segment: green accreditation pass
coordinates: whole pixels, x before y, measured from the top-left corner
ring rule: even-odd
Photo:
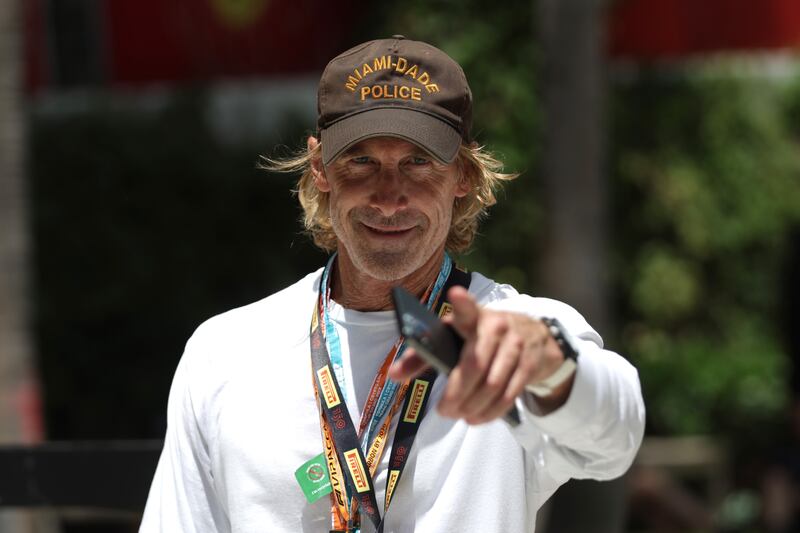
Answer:
[[[331,493],[332,489],[328,470],[325,458],[323,452],[305,463],[295,471],[295,476],[303,492],[309,503],[313,503],[321,497]]]

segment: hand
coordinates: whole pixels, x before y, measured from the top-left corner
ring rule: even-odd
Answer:
[[[453,313],[445,319],[465,340],[459,364],[450,373],[438,410],[441,415],[454,418],[464,418],[469,424],[481,424],[503,416],[513,405],[515,400],[525,389],[526,385],[541,381],[556,371],[565,358],[542,322],[523,314],[490,310],[479,307],[467,290],[461,287],[452,287],[448,293],[448,299],[453,306]],[[411,348],[390,368],[389,377],[397,381],[409,379],[423,372],[428,366]],[[566,401],[573,382],[571,378],[546,398],[536,398],[542,414],[552,411]]]

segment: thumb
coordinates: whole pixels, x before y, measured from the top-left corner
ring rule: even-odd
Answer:
[[[464,287],[453,287],[447,292],[448,301],[452,304],[453,308],[452,314],[450,318],[450,323],[459,334],[465,339],[469,339],[477,336],[477,327],[480,309],[475,300]]]
[[[401,357],[392,364],[389,369],[388,374],[389,379],[396,382],[402,382],[413,378],[419,375],[430,366],[425,361],[417,355],[413,348],[407,348]]]

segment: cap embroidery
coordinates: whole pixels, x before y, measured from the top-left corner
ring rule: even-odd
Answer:
[[[462,69],[450,56],[432,45],[419,41],[395,39],[379,39],[351,48],[329,62],[320,80],[317,97],[318,110],[317,125],[323,148],[323,160],[326,164],[334,159],[347,147],[366,138],[382,136],[392,136],[408,140],[425,149],[440,161],[451,162],[457,154],[460,141],[468,139],[471,120],[472,98]]]
[[[429,74],[423,70],[420,74],[420,66],[409,62],[405,57],[398,56],[395,62],[392,55],[383,55],[366,62],[353,70],[353,74],[348,75],[344,85],[350,92],[356,92],[360,84],[368,75],[381,70],[393,70],[401,75],[412,79],[425,88],[428,93],[439,92],[438,84],[432,82]],[[397,98],[421,100],[421,88],[395,85],[375,85],[362,87],[359,91],[362,100],[368,97],[375,98]]]

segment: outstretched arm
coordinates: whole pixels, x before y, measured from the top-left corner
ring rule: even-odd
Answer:
[[[454,418],[462,418],[471,424],[481,424],[501,417],[513,407],[515,401],[525,390],[526,386],[538,383],[552,375],[564,363],[564,355],[542,321],[522,313],[502,311],[480,307],[464,287],[453,287],[448,293],[448,299],[453,306],[453,314],[445,318],[465,340],[459,363],[450,374],[443,396],[438,406],[439,414]],[[389,378],[399,381],[412,378],[426,369],[426,364],[411,348],[390,369]],[[546,396],[534,396],[538,414],[545,415],[563,405],[569,396],[574,378],[572,376]]]

